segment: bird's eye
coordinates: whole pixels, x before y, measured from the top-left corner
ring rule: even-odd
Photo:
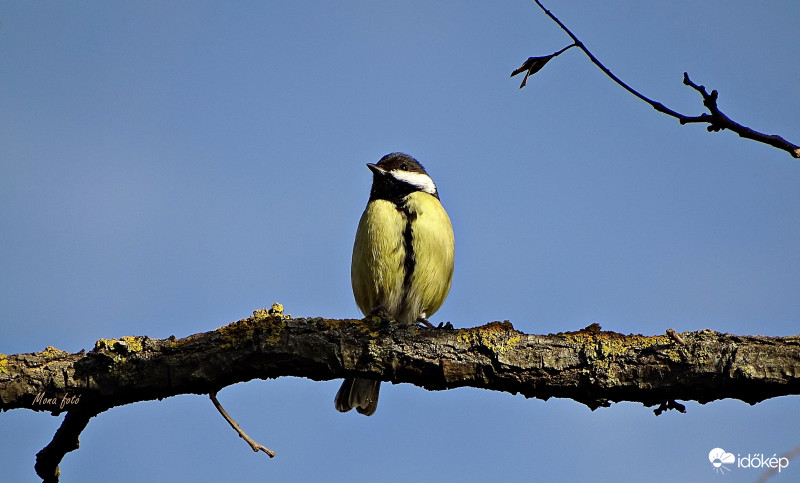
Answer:
[[[400,165],[400,169],[404,171],[408,171],[408,164],[404,163],[401,163]]]

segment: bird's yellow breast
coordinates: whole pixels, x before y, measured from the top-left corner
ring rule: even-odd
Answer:
[[[351,267],[351,279],[356,302],[365,316],[378,306],[383,306],[401,324],[414,324],[419,317],[429,317],[440,308],[448,294],[452,280],[454,256],[454,240],[452,228],[448,215],[437,198],[424,192],[414,192],[403,199],[399,205],[380,199],[369,202],[360,220],[356,236]]]

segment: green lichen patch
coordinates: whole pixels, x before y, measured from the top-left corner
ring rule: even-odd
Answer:
[[[179,339],[174,336],[175,335],[170,335],[166,340],[168,341],[170,348],[175,348],[180,346],[186,343],[191,339],[189,338],[183,338]]]
[[[479,345],[487,348],[496,353],[503,353],[513,348],[521,340],[520,333],[515,330],[510,322],[506,321],[502,322],[494,322],[478,327],[467,329],[458,329],[457,341],[474,346]]]
[[[353,321],[353,326],[363,333],[368,335],[374,339],[379,336],[381,327],[384,325],[385,319],[379,315],[372,315],[364,318],[364,319]]]
[[[269,321],[265,324],[264,328],[266,332],[264,337],[264,341],[269,345],[276,345],[280,341],[281,335],[283,331],[286,326],[286,322],[281,319],[276,319],[272,318],[274,319]]]
[[[125,336],[118,339],[100,339],[96,341],[94,350],[100,351],[105,349],[111,352],[130,354],[141,352],[144,350],[144,342],[147,337],[145,336]]]
[[[0,374],[8,373],[8,359],[6,355],[4,354],[0,354]]]
[[[613,360],[624,355],[631,355],[638,352],[658,350],[661,354],[665,354],[672,361],[677,362],[681,360],[680,348],[667,335],[645,336],[638,334],[622,334],[610,331],[600,331],[598,325],[596,330],[584,330],[573,332],[557,333],[568,346],[581,351],[592,351],[597,354],[597,358],[601,360]]]
[[[101,338],[96,341],[95,345],[93,350],[99,350],[106,349],[113,350],[114,343],[116,342],[116,339],[103,339]]]
[[[126,344],[126,348],[128,353],[135,353],[143,351],[143,343],[144,337],[139,337],[125,336],[120,339],[120,341]]]
[[[375,314],[371,314],[362,319],[316,319],[317,326],[326,330],[337,330],[353,328],[369,336],[374,339],[380,336],[381,331],[385,332],[392,327],[393,321],[388,315]]]
[[[220,336],[220,346],[225,349],[237,346],[241,344],[245,341],[253,340],[253,326],[256,319],[254,318],[240,320],[219,328],[215,330]]]
[[[262,319],[268,317],[272,317],[286,319],[291,319],[291,315],[288,314],[284,314],[284,306],[278,302],[274,302],[269,309],[265,308],[259,309],[253,312],[253,316],[257,319]]]
[[[68,352],[57,349],[52,346],[49,346],[37,354],[42,357],[49,359],[56,359],[69,354]]]
[[[220,346],[225,349],[238,346],[242,344],[261,340],[272,346],[279,342],[282,333],[286,326],[286,321],[292,316],[283,314],[283,306],[275,302],[270,309],[263,308],[254,311],[252,317],[233,322],[216,330],[220,337]]]
[[[135,371],[131,371],[132,367],[131,364],[138,364],[147,357],[141,353],[145,351],[145,346],[148,336],[125,336],[118,339],[100,339],[96,341],[93,352],[100,353],[108,358],[108,373],[122,381],[135,382]]]

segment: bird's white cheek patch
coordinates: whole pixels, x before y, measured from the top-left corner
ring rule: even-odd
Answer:
[[[396,170],[393,170],[388,173],[397,180],[410,184],[427,193],[432,195],[436,195],[436,186],[430,177],[423,173],[412,172]]]

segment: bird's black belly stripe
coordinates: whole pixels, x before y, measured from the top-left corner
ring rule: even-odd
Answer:
[[[417,219],[417,213],[409,210],[407,205],[404,204],[401,209],[405,216],[406,222],[403,234],[403,240],[405,255],[403,263],[404,276],[403,283],[404,303],[411,286],[411,280],[415,267],[416,261],[413,244],[413,236],[412,223]]]

